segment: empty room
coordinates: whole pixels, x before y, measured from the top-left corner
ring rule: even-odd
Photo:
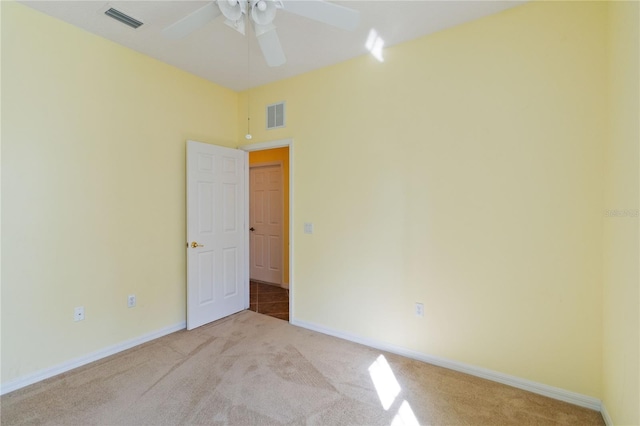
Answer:
[[[639,1],[424,1],[222,0],[218,1],[0,2],[1,24],[1,227],[0,396],[2,424],[229,424],[408,425],[509,424],[640,425],[640,251],[639,246],[640,12]]]

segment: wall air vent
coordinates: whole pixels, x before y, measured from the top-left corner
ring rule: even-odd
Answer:
[[[136,29],[142,25],[143,25],[143,22],[139,21],[133,17],[129,16],[118,10],[113,8],[111,8],[104,12],[108,16],[133,28]]]
[[[285,103],[283,102],[272,104],[273,105],[268,105],[266,109],[267,114],[266,121],[267,125],[267,129],[272,129],[285,127]]]

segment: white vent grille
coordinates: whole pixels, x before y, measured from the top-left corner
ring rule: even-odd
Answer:
[[[267,114],[266,121],[267,125],[267,129],[272,129],[285,127],[285,103],[283,102],[272,104],[273,105],[268,105],[266,109]]]
[[[114,8],[111,8],[104,12],[106,15],[127,25],[135,29],[136,29],[144,23]]]

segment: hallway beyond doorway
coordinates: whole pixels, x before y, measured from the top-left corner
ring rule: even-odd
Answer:
[[[289,321],[289,290],[276,285],[255,281],[250,281],[250,305],[249,310],[284,320]]]

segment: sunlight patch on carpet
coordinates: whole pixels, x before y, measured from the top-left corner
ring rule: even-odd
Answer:
[[[419,426],[420,424],[417,419],[415,415],[408,402],[404,400],[399,409],[390,426]]]
[[[368,368],[372,380],[383,408],[386,412],[390,409],[402,389],[385,357],[381,354]],[[390,426],[419,426],[419,422],[409,404],[406,400],[403,400]]]
[[[382,354],[369,366],[369,372],[379,397],[384,410],[388,410],[401,390],[400,386],[386,359]]]

